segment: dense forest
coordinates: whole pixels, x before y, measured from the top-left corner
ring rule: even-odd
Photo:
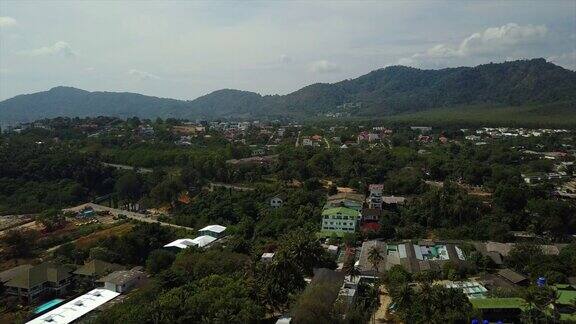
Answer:
[[[286,95],[261,95],[251,92],[228,89],[220,90],[190,101],[184,101],[146,96],[131,93],[91,92],[68,87],[57,87],[48,91],[19,96],[0,102],[0,120],[7,122],[28,121],[59,116],[80,117],[104,115],[121,117],[162,118],[173,117],[177,118],[202,119],[228,118],[233,115],[237,118],[286,118],[303,119],[325,113],[339,111],[336,107],[348,103],[357,104],[361,107],[353,116],[376,117],[448,107],[476,106],[480,105],[494,107],[536,105],[557,103],[560,107],[550,106],[548,110],[569,108],[573,113],[576,96],[576,73],[540,59],[525,60],[437,70],[424,70],[401,66],[393,66],[373,71],[360,77],[331,84],[313,84]],[[539,114],[545,116],[550,111]]]

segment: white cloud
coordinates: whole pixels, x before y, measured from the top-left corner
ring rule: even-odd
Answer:
[[[148,80],[156,80],[161,79],[160,77],[154,74],[148,72],[135,69],[132,69],[128,71],[128,74],[132,76],[141,81]]]
[[[520,48],[541,42],[545,39],[548,33],[547,27],[543,25],[526,25],[522,26],[514,23],[509,23],[498,27],[490,27],[481,32],[474,33],[462,40],[458,45],[440,44],[434,46],[423,52],[415,54],[409,57],[401,58],[398,62],[399,64],[420,65],[444,59],[448,59],[472,57],[497,55],[498,57],[507,56],[512,52]]]
[[[15,26],[18,24],[16,20],[14,18],[6,16],[0,16],[0,28],[14,27]]]
[[[574,50],[574,51],[551,56],[546,59],[551,62],[569,69],[576,71],[576,50]]]
[[[310,66],[310,71],[316,73],[331,73],[340,71],[342,69],[336,64],[325,60],[314,61]]]
[[[53,56],[60,55],[69,58],[74,57],[78,55],[71,47],[67,42],[62,41],[58,41],[52,45],[26,51],[21,52],[22,54],[30,56]]]

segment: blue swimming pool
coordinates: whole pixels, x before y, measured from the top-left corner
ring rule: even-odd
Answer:
[[[52,300],[47,302],[39,306],[35,309],[34,313],[37,314],[41,313],[61,303],[65,300],[63,299],[54,299]]]

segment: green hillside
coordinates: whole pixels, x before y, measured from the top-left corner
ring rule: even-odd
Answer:
[[[476,126],[480,125],[503,126],[521,126],[544,127],[563,127],[576,128],[576,108],[573,103],[554,103],[556,104],[520,106],[506,106],[502,107],[472,106],[444,108],[412,113],[401,114],[385,118],[386,121],[416,124],[437,125],[455,124]]]
[[[576,115],[576,73],[540,59],[534,59],[500,63],[493,63],[470,67],[463,67],[434,70],[425,70],[402,66],[393,66],[373,71],[357,78],[334,83],[313,84],[286,95],[263,96],[257,93],[230,89],[219,90],[190,101],[154,97],[131,93],[93,92],[67,87],[57,87],[48,91],[19,96],[0,102],[0,122],[19,122],[61,116],[74,117],[105,116],[150,118],[227,119],[270,119],[283,118],[304,119],[342,111],[341,105],[345,104],[357,107],[345,113],[351,117],[376,118],[401,114],[425,112],[398,118],[436,118],[440,120],[509,121],[527,121],[531,123],[569,122],[572,115]],[[511,107],[487,113],[481,107]],[[518,109],[528,115],[522,117],[515,114]],[[558,117],[568,114],[568,119]],[[457,107],[475,107],[470,109]]]

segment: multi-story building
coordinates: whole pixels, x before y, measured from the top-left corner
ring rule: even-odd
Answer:
[[[358,211],[350,208],[342,207],[337,207],[335,208],[328,208],[323,210],[322,215],[322,232],[327,233],[334,233],[340,236],[346,233],[353,233],[357,230],[358,223],[361,217],[361,213]]]
[[[31,303],[38,300],[42,296],[48,293],[51,293],[58,296],[65,293],[72,280],[71,270],[62,265],[50,262],[45,262],[38,265],[29,267],[22,267],[18,269],[4,285],[6,286],[6,293],[12,295],[28,300]]]
[[[383,185],[381,184],[371,184],[369,187],[369,194],[366,201],[368,205],[368,208],[373,209],[382,209],[383,199],[382,200]]]

